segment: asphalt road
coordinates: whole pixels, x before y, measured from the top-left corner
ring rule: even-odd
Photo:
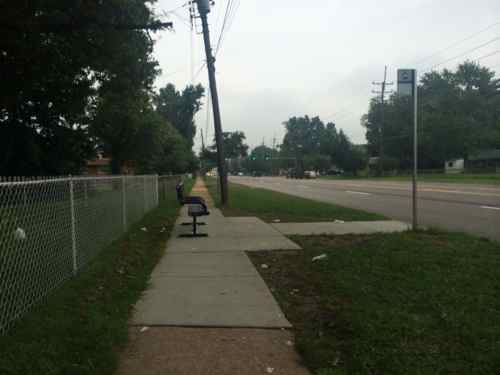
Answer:
[[[411,190],[411,182],[356,180],[299,180],[276,177],[230,177],[231,181],[249,186],[260,187],[302,197],[333,203],[344,206],[382,214],[390,218],[410,223],[412,219]],[[500,187],[484,185],[437,183],[423,183],[419,184],[418,206],[419,210],[419,223],[426,227],[435,227],[453,231],[462,231],[473,234],[483,236],[500,241]]]

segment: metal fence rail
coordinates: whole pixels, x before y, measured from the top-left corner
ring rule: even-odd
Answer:
[[[7,329],[33,305],[66,280],[77,273],[104,248],[128,229],[131,225],[139,220],[149,211],[158,206],[161,194],[167,193],[167,188],[174,189],[170,184],[178,179],[153,175],[140,176],[86,177],[53,178],[25,181],[11,178],[9,182],[0,182],[0,334],[5,333]]]

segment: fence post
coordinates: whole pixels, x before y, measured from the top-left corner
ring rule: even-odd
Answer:
[[[146,183],[146,176],[143,176],[143,204],[144,208],[143,213],[144,215],[147,211],[147,200]]]
[[[155,176],[155,202],[157,208],[159,205],[159,176],[157,173]]]
[[[75,213],[74,190],[74,185],[73,178],[71,177],[69,179],[70,195],[70,199],[71,221],[71,226],[72,246],[73,268],[73,274],[76,275],[78,270],[77,259],[76,235],[76,218]]]
[[[126,195],[126,176],[122,176],[122,218],[123,232],[127,232],[127,214]]]

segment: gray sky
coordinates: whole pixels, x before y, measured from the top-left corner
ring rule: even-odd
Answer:
[[[388,65],[389,80],[394,80],[397,68],[409,67],[418,69],[420,73],[441,62],[454,57],[500,36],[500,1],[496,0],[329,0],[239,0],[240,4],[223,40],[216,62],[223,130],[228,131],[240,130],[245,132],[248,144],[253,147],[264,142],[270,146],[275,135],[279,144],[284,134],[283,122],[292,116],[319,115],[324,122],[333,121],[356,143],[365,143],[364,130],[360,125],[360,116],[366,112],[373,87],[371,82],[382,80],[384,65]],[[157,36],[155,55],[163,71],[157,82],[157,88],[171,81],[180,89],[192,82],[192,71],[199,72],[194,81],[208,87],[206,67],[199,71],[205,60],[202,35],[194,34],[192,44],[188,8],[182,6],[187,0],[159,0],[155,7],[158,12],[177,10],[169,16],[175,26],[175,33],[164,32]],[[453,68],[466,58],[474,60],[491,53],[499,52],[489,57],[481,59],[480,63],[500,72],[500,38],[484,47],[442,65],[436,69]],[[227,0],[217,0],[209,16],[213,45],[217,45]],[[207,127],[207,114],[205,106],[197,117],[197,126],[205,131]],[[496,23],[497,25],[449,49],[445,48]],[[210,114],[208,129],[210,143],[213,137],[213,122]],[[199,150],[200,138],[198,133],[195,148]]]

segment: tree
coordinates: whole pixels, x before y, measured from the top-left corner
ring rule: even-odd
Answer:
[[[159,93],[155,98],[156,109],[163,118],[174,126],[185,139],[191,148],[194,143],[194,138],[196,134],[196,126],[194,120],[194,116],[200,109],[202,104],[201,101],[204,95],[204,88],[200,85],[195,86],[189,85],[181,92],[177,91],[174,85],[169,83],[165,87],[160,89]]]
[[[109,92],[99,98],[96,115],[92,125],[93,134],[97,137],[105,154],[111,156],[111,170],[113,174],[120,174],[124,162],[128,160],[134,160],[137,156],[136,141],[142,126],[148,126],[144,124],[143,114],[148,108],[148,98],[140,93],[130,94],[126,96],[119,95],[113,92]]]
[[[49,174],[78,173],[87,158],[95,151],[89,129],[96,111],[96,100],[102,89],[107,91],[117,77],[126,77],[130,85],[146,91],[150,87],[157,71],[157,63],[151,58],[153,42],[144,30],[118,30],[104,25],[120,23],[143,24],[155,20],[148,1],[86,2],[71,0],[60,2],[19,2],[8,0],[0,4],[0,24],[11,26],[3,28],[0,43],[0,71],[2,84],[0,90],[0,174],[26,174],[30,175]],[[68,25],[66,32],[60,32],[57,25]],[[51,28],[37,28],[37,25],[56,25]],[[71,28],[75,23],[86,27]]]
[[[273,149],[270,148],[264,145],[260,145],[253,149],[249,156],[245,161],[244,168],[252,172],[256,172],[264,174],[270,174],[272,165],[271,164],[271,160],[273,156]]]
[[[366,158],[351,142],[342,130],[337,131],[336,125],[330,122],[325,125],[319,117],[293,117],[284,123],[286,129],[286,133],[283,142],[282,148],[284,156],[289,157],[296,158],[296,168],[312,169],[318,171],[326,171],[331,168],[332,164],[351,173],[355,173],[366,165]]]
[[[188,146],[187,142],[173,126],[167,122],[155,111],[151,109],[143,113],[144,119],[144,125],[139,129],[136,140],[137,152],[135,159],[137,162],[139,173],[177,174],[196,169],[196,160],[192,151]]]
[[[238,131],[233,132],[223,132],[223,141],[224,153],[226,158],[237,158],[246,157],[248,154],[248,145],[244,144],[246,137],[244,132]],[[209,148],[211,152],[216,152],[217,149],[214,138],[213,144]]]
[[[454,72],[446,69],[441,72],[431,72],[424,75],[419,85],[419,156],[419,168],[442,168],[445,161],[454,158],[465,158],[479,150],[500,147],[500,84],[492,71],[473,62],[465,62]],[[389,99],[384,107],[385,115],[383,138],[385,154],[389,158],[396,158],[399,162],[398,167],[404,169],[411,168],[413,158],[412,154],[413,136],[412,105],[410,97],[402,97],[396,94]],[[368,142],[368,151],[371,156],[378,156],[378,150],[382,138],[380,132],[380,101],[375,99],[371,101],[368,113],[362,117],[362,124],[366,129],[366,135]]]

